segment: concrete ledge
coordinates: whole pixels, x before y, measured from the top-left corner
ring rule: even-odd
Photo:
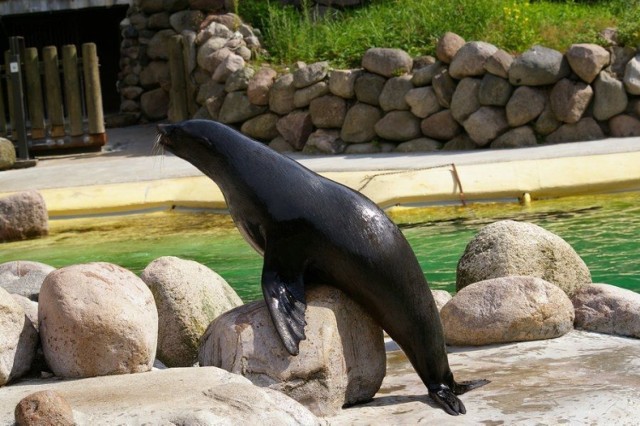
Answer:
[[[459,182],[456,178],[452,164],[421,169],[336,171],[320,174],[362,192],[383,208],[399,205],[458,202],[461,198],[460,184],[466,201],[483,201],[501,199],[516,199],[528,192],[533,199],[622,191],[640,190],[640,151],[610,154],[460,165],[456,166]],[[132,182],[44,189],[40,190],[46,201],[50,217],[125,212],[177,207],[225,209],[226,205],[221,192],[209,178],[202,176],[195,176]],[[0,193],[1,198],[11,193]]]

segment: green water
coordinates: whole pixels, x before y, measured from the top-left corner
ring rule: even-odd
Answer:
[[[561,200],[535,201],[528,207],[512,204],[479,204],[468,206],[392,210],[388,213],[399,224],[415,251],[431,287],[453,292],[455,288],[455,269],[466,245],[483,226],[500,219],[513,219],[534,223],[560,236],[573,246],[591,270],[593,281],[612,284],[640,292],[640,192],[614,195],[566,198]],[[246,302],[262,297],[259,286],[262,260],[243,240],[228,216],[207,212],[179,211],[107,217],[51,220],[49,237],[37,240],[0,244],[0,263],[13,260],[33,260],[59,267],[77,263],[103,261],[118,264],[138,273],[151,261],[161,256],[172,255],[201,262],[221,274]]]

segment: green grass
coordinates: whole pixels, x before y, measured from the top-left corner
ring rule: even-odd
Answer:
[[[336,13],[328,18],[314,19],[312,12],[302,12],[291,7],[281,7],[276,0],[238,0],[238,12],[242,18],[263,31],[265,47],[269,53],[265,59],[276,64],[288,64],[298,61],[312,62],[326,60],[339,67],[359,66],[363,52],[372,47],[392,47],[404,49],[412,55],[434,55],[438,38],[447,31],[455,32],[469,41],[478,40],[490,42],[512,53],[519,53],[538,43],[564,52],[572,43],[604,43],[599,34],[605,27],[619,27],[621,42],[633,46],[640,44],[640,0],[563,1],[531,0],[371,0],[366,7]]]

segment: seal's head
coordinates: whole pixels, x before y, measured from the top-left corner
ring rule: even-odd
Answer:
[[[159,124],[157,127],[157,144],[163,148],[184,159],[190,161],[196,157],[199,151],[207,150],[211,150],[211,140],[207,137],[208,123],[202,120],[191,120],[175,124]]]

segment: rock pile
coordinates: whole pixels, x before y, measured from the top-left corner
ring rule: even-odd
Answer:
[[[5,242],[36,238],[48,235],[49,227],[48,218],[48,214],[44,199],[40,193],[36,191],[27,191],[14,194],[0,199],[0,243]]]
[[[141,111],[148,120],[163,118],[168,112],[170,79],[166,57],[161,48],[166,45],[166,36],[181,33],[187,46],[188,84],[193,83],[192,117],[212,119],[238,128],[248,136],[263,141],[279,151],[299,151],[325,154],[424,151],[535,146],[539,143],[554,143],[600,139],[609,136],[638,136],[640,132],[640,56],[632,49],[614,46],[607,49],[593,44],[574,44],[565,54],[537,45],[516,58],[487,42],[475,41],[467,42],[456,34],[447,33],[439,41],[435,57],[412,58],[401,49],[371,48],[363,54],[361,69],[334,70],[325,62],[309,64],[297,63],[282,74],[267,66],[256,67],[250,63],[252,52],[260,49],[257,33],[232,14],[210,15],[190,10],[192,26],[161,29],[148,40],[146,53],[154,55],[143,64],[123,70],[123,96],[128,93],[136,97],[123,101],[123,110]],[[151,16],[142,20],[150,10],[143,8],[128,17],[126,25],[145,21],[147,32]],[[168,25],[178,20],[171,14]],[[138,43],[144,45],[144,39],[138,35]],[[141,102],[132,102],[139,95]],[[134,42],[125,40],[123,46]]]

